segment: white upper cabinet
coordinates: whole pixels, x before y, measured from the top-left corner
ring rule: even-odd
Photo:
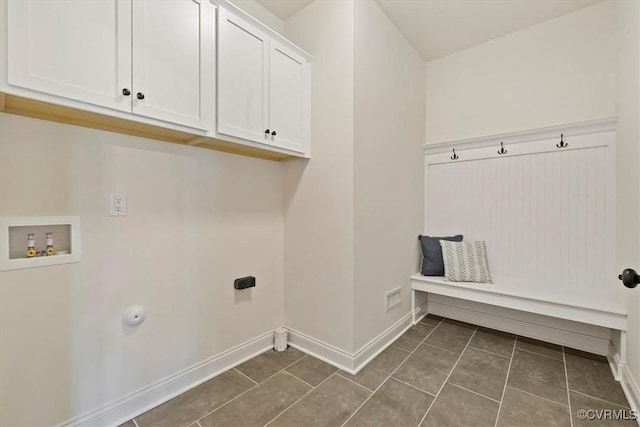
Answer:
[[[82,1],[68,0],[55,1],[21,0],[10,0],[8,4],[7,41],[8,57],[7,80],[10,85],[124,111],[131,111],[130,99],[122,95],[123,88],[131,88],[131,0],[86,0]]]
[[[133,113],[140,115],[198,128],[206,128],[211,118],[205,115],[214,114],[208,107],[209,99],[203,99],[203,95],[210,97],[211,87],[211,12],[202,9],[208,6],[208,0],[182,0],[143,1],[134,0],[133,5],[133,92]]]
[[[213,113],[211,109],[212,75],[212,20],[211,4],[206,0],[164,0],[160,1],[126,0],[8,0],[8,53],[7,84],[17,87],[131,113],[150,118],[200,129],[210,128]]]
[[[218,103],[217,107],[218,121],[218,133],[262,143],[267,143],[268,113],[268,70],[269,40],[268,35],[255,26],[222,8],[218,12]]]
[[[310,157],[310,96],[311,56],[225,0],[0,0],[0,110],[57,121],[266,158]]]
[[[271,145],[304,153],[307,149],[306,141],[308,136],[309,122],[308,112],[309,108],[309,73],[308,64],[306,60],[282,43],[272,38],[270,42],[270,68],[269,87],[270,91],[269,104],[269,124],[271,132]]]
[[[218,16],[218,74],[217,133],[308,155],[309,148],[310,74],[310,58],[298,48],[249,19],[220,6]]]

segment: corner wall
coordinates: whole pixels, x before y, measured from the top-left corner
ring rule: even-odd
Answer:
[[[312,161],[289,161],[285,166],[285,324],[351,362],[364,345],[408,315],[410,310],[409,276],[418,270],[417,236],[422,228],[422,162],[421,147],[424,137],[424,62],[388,19],[373,0],[366,1],[314,2],[285,22],[285,35],[313,55],[312,106]],[[403,305],[385,312],[385,292],[398,287],[402,287]]]
[[[417,238],[423,227],[423,154],[425,105],[424,92],[425,62],[391,22],[374,1],[356,1],[355,6],[355,30],[354,117],[355,121],[354,182],[355,213],[354,218],[355,252],[355,306],[355,349],[359,349],[409,313],[411,308],[411,295],[409,277],[419,269],[419,250]],[[385,312],[386,292],[398,287],[402,287],[402,304]]]
[[[354,157],[353,136],[354,132],[353,91],[354,80],[353,33],[354,5],[352,1],[315,1],[285,22],[285,36],[314,56],[311,97],[311,122],[312,160],[289,160],[284,166],[285,210],[285,324],[292,329],[303,333],[348,353],[353,351],[354,293],[353,285],[354,269],[354,212],[353,167]]]

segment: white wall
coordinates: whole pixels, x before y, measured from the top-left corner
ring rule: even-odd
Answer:
[[[613,3],[603,2],[520,31],[427,63],[426,72],[426,143],[432,143],[488,135],[614,116],[616,112],[614,22]]]
[[[265,7],[253,0],[231,0],[229,1],[262,23],[280,34],[284,34],[284,22],[265,8]]]
[[[285,21],[285,36],[314,56],[312,73],[311,122],[312,159],[287,161],[285,166],[285,325],[348,352],[353,351],[353,279],[354,275],[353,254],[354,248],[353,231],[354,217],[353,166],[354,158],[353,135],[354,130],[353,101],[354,62],[353,53],[353,26],[354,6],[352,1],[316,1]]]
[[[0,216],[81,215],[83,258],[81,263],[0,273],[0,378],[0,425],[15,426],[54,425],[120,398],[283,324],[283,213],[282,164],[0,113]],[[127,335],[122,331],[121,314],[132,304],[145,305],[148,319],[135,333]],[[128,196],[128,217],[108,217],[108,194],[125,192]],[[255,274],[258,287],[239,293],[233,290],[233,278]]]
[[[422,168],[421,145],[424,139],[424,62],[373,1],[315,2],[285,21],[285,35],[313,55],[312,106],[312,161],[289,161],[285,166],[285,324],[293,329],[336,347],[347,353],[353,353],[408,313],[410,308],[409,276],[417,270],[418,260],[417,236],[422,228]],[[385,292],[403,286],[404,304],[390,312],[385,312]]]
[[[424,139],[424,61],[391,22],[374,1],[356,1],[355,6],[355,123],[354,186],[355,208],[354,226],[355,234],[355,348],[358,349],[410,312],[411,302],[409,276],[418,270],[419,261],[417,236],[423,229],[423,165],[422,146]],[[385,312],[385,295],[388,291],[401,286],[403,290],[402,306]]]
[[[640,178],[639,166],[640,160],[640,2],[616,2],[617,54],[618,83],[617,92],[618,125],[616,146],[617,214],[617,230],[616,263],[619,272],[628,267],[640,272]],[[626,359],[630,371],[635,380],[636,384],[640,385],[640,287],[632,290],[625,290],[628,316],[628,345]],[[623,286],[618,281],[617,286]]]

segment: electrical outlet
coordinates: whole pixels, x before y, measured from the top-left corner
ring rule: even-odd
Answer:
[[[109,216],[126,216],[127,200],[126,194],[110,194]]]

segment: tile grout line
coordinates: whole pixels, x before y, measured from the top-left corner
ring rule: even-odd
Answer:
[[[425,324],[425,325],[433,327],[434,329],[442,323],[445,318],[443,317],[439,320],[437,320],[437,322],[434,326],[434,324],[427,323],[423,321],[426,319],[429,314],[427,314],[418,322],[416,323],[419,324]],[[436,321],[435,318],[434,321]]]
[[[436,346],[425,342],[426,343],[419,344],[422,345],[429,346],[429,347],[437,349],[443,351],[447,351],[445,352],[451,353],[455,355],[455,352],[451,351],[452,350],[445,349],[441,347]],[[465,348],[466,350],[466,347]]]
[[[251,381],[256,385],[260,384],[254,380],[247,375],[243,373],[234,367],[234,368],[231,369],[237,372]]]
[[[467,346],[475,350],[478,350],[488,354],[501,357],[507,359],[511,359],[509,358],[511,357],[502,355],[476,347],[472,345]]]
[[[391,344],[393,345],[390,345],[390,347],[394,347],[394,348],[408,352],[410,352],[410,350],[406,350],[405,348],[399,347],[395,345]]]
[[[292,372],[286,371],[283,372],[284,375],[285,373],[290,375],[294,378],[301,381],[307,385],[312,388],[316,388],[317,386],[314,385],[307,382]],[[326,379],[324,379],[319,385],[326,381]],[[328,376],[332,376],[334,374],[332,374]]]
[[[568,407],[568,405],[564,404],[558,402],[545,397],[540,396],[536,394],[530,392],[514,386],[513,385],[509,387],[511,387],[515,390],[519,390],[518,391],[529,395],[533,397],[541,399],[553,404],[558,405],[565,407]]]
[[[203,419],[234,401],[257,387],[260,384],[256,384],[251,387],[233,398],[223,404],[215,409],[207,413],[196,420],[196,423],[200,424],[199,421],[203,420]]]
[[[431,393],[417,387],[404,381],[398,379],[392,376],[390,379],[392,379],[396,381],[406,385],[416,390],[427,394],[435,398],[435,395]]]
[[[426,323],[421,321],[415,324],[418,325],[418,324],[427,326],[433,328],[437,327],[441,321],[436,325],[430,324],[432,323]]]
[[[521,348],[517,348],[518,351],[527,352],[525,353],[533,354],[538,356],[545,357],[545,358],[561,362],[565,359],[560,359],[545,355],[534,352],[533,351],[527,350]]]
[[[132,420],[135,426],[138,427],[139,427],[139,426],[136,420],[135,419],[134,417]]]
[[[447,383],[449,379],[469,345],[469,344],[475,335],[478,329],[477,324],[472,334],[469,338],[464,348],[461,352],[455,363],[451,369],[445,380],[438,391],[438,392],[425,413],[418,424],[419,427],[424,421],[429,412],[435,403],[439,395]]]
[[[424,342],[442,323],[444,319],[442,319],[423,339],[416,347],[413,351],[409,352],[407,355],[399,364],[381,383],[365,400],[359,407],[354,410],[351,414],[341,425],[341,427],[344,427],[353,417],[375,394],[392,376],[413,354]]]
[[[199,425],[199,421],[205,418],[215,412],[226,406],[230,403],[234,401],[265,382],[296,363],[308,356],[303,352],[304,356],[283,368],[278,371],[272,375],[263,380],[262,382],[258,383],[241,393],[237,396],[231,399],[212,411],[209,412],[196,420]],[[236,369],[235,367],[231,369]]]
[[[286,371],[282,372],[290,375],[307,385],[311,387],[313,388],[317,387],[300,378],[294,374],[288,371]],[[330,374],[331,377],[334,374]],[[324,381],[325,380],[321,381],[324,382]],[[322,383],[318,384],[319,385]]]
[[[362,388],[371,393],[375,392],[374,391],[350,379],[345,377],[345,376],[340,374],[340,371],[337,371],[336,373],[339,377],[348,381]]]
[[[516,348],[518,336],[516,335],[513,345],[512,352],[507,373],[504,384],[503,389],[502,395],[500,401],[496,418],[494,425],[494,427],[497,427],[504,398],[508,381],[510,375],[510,371],[512,366]]]
[[[449,384],[464,390],[470,392],[479,396],[490,400],[497,403],[500,403],[500,401],[482,394],[475,391],[471,390],[452,382],[449,382]]]
[[[613,402],[600,398],[572,389],[569,389],[571,392],[579,394],[583,396],[602,401],[603,402],[617,406],[621,408],[627,409],[631,409],[631,408],[627,406],[621,405],[618,403]]]
[[[570,426],[573,427],[573,413],[571,405],[569,388],[568,379],[568,372],[567,368],[565,350],[564,345],[562,348],[563,364],[565,376],[565,381],[567,392],[567,399],[569,411],[570,419]]]
[[[319,387],[335,375],[338,371],[335,371],[324,380],[316,386],[312,386],[308,383],[302,380],[306,384],[310,385],[312,388],[289,406],[279,413],[267,423],[263,426],[265,427],[273,422],[294,406],[308,395]],[[299,378],[294,375],[288,372],[288,373],[296,378]]]

